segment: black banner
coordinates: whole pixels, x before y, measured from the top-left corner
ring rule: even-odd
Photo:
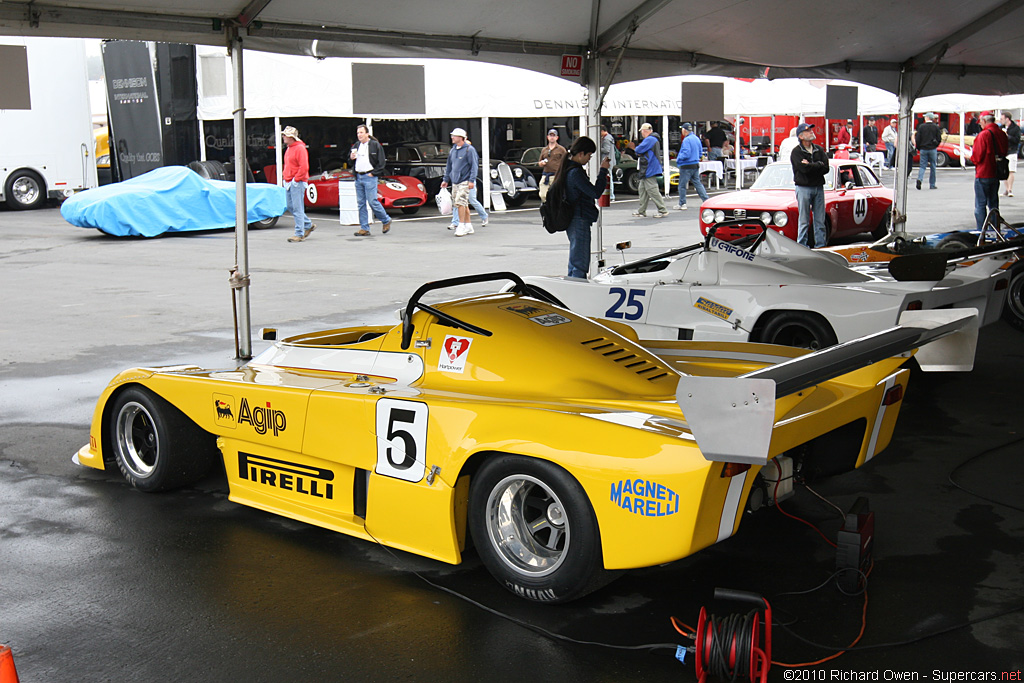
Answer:
[[[116,157],[120,180],[132,178],[164,165],[161,124],[152,57],[147,43],[132,41],[107,41],[102,44],[103,65],[105,73],[110,130],[111,158]]]

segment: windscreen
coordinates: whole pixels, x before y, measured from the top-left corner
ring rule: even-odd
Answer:
[[[794,189],[793,170],[791,164],[783,162],[767,165],[750,188],[753,189]],[[834,188],[834,168],[830,167],[825,177],[825,189],[829,190]]]

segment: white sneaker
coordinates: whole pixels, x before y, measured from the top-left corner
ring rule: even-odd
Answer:
[[[449,224],[447,227],[448,230],[455,230],[458,226],[458,224]]]
[[[454,233],[456,237],[460,237],[468,235],[473,233],[474,231],[471,224],[467,223],[462,223],[464,224],[459,224]]]
[[[484,227],[488,226],[489,220],[490,219],[486,218],[482,221],[482,227]]]
[[[676,210],[687,210],[688,206],[684,204],[682,205],[678,205],[676,206]]]

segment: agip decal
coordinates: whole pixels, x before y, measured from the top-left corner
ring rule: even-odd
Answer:
[[[284,412],[273,408],[270,401],[266,401],[265,406],[256,405],[251,407],[246,398],[242,397],[240,404],[237,420],[238,425],[245,424],[251,425],[258,434],[262,435],[272,430],[274,436],[278,436],[280,432],[285,431],[287,427],[287,419]]]
[[[610,498],[611,502],[626,510],[638,515],[649,517],[668,516],[679,512],[679,495],[669,488],[656,482],[642,479],[628,479],[612,484]]]
[[[213,393],[213,400],[215,415],[215,421],[218,426],[234,429],[236,426],[236,416],[234,411],[235,401],[233,396],[217,393]]]

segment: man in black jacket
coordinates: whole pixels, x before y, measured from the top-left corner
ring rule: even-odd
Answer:
[[[827,245],[827,238],[824,221],[826,212],[824,194],[825,177],[829,170],[828,158],[823,148],[815,144],[814,124],[802,123],[797,128],[797,137],[800,143],[792,152],[790,158],[793,169],[794,181],[799,213],[798,228],[798,240],[801,245],[823,247]],[[813,246],[809,241],[809,231],[812,213],[814,226],[814,239]]]
[[[934,123],[936,115],[932,113],[924,113],[925,122],[918,126],[914,139],[915,145],[919,152],[919,170],[915,189],[921,190],[926,164],[930,169],[929,179],[930,183],[930,189],[937,189],[936,184],[937,149],[942,140],[942,132],[938,125]]]
[[[1008,150],[1007,157],[1009,164],[1009,176],[1004,182],[1004,190],[1002,193],[1003,196],[1013,197],[1013,187],[1018,158],[1018,154],[1021,141],[1021,129],[1013,119],[1010,111],[1003,111],[1001,115],[1001,126],[1004,130],[1008,139]]]
[[[877,151],[878,137],[878,129],[876,126],[874,117],[869,117],[866,124],[861,132],[865,155],[869,153]]]

